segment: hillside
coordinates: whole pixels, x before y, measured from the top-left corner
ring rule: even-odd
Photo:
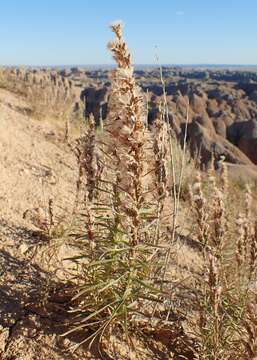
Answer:
[[[66,356],[58,345],[56,335],[60,330],[56,328],[58,320],[49,318],[42,311],[37,310],[37,306],[44,296],[47,289],[46,285],[51,278],[49,264],[44,261],[42,254],[37,256],[37,251],[49,247],[49,240],[43,236],[40,219],[44,219],[49,198],[54,199],[54,210],[60,217],[71,212],[76,174],[75,161],[69,150],[63,143],[62,139],[63,135],[57,127],[45,122],[40,122],[24,114],[28,106],[21,98],[9,92],[0,90],[0,146],[1,200],[0,223],[0,265],[1,269],[0,292],[0,355],[1,359],[33,360],[31,359],[72,359],[71,355]]]
[[[228,165],[230,174],[237,181],[246,182],[257,182],[257,140],[256,71],[221,69],[205,69],[201,70],[167,67],[162,69],[152,68],[135,71],[135,77],[143,92],[148,114],[148,123],[150,127],[158,117],[163,106],[162,102],[164,85],[166,94],[166,105],[170,124],[178,140],[182,143],[185,137],[192,157],[197,157],[202,168],[207,168],[213,155],[216,169],[222,156]],[[45,93],[47,104],[53,115],[59,114],[73,104],[73,110],[82,113],[85,105],[86,116],[93,112],[97,124],[108,118],[108,106],[111,90],[110,71],[104,70],[89,70],[81,68],[73,68],[64,70],[46,69],[5,69],[4,73],[8,80],[4,86],[25,94],[30,98],[32,93],[35,101],[34,107],[39,117],[44,106],[41,92]],[[161,83],[160,70],[162,74],[163,83]]]

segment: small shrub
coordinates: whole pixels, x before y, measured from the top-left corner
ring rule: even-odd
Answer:
[[[110,97],[109,114],[99,140],[97,140],[92,120],[89,124],[85,136],[80,140],[77,153],[79,165],[79,178],[84,180],[84,206],[82,221],[85,231],[79,235],[82,256],[72,259],[80,263],[82,271],[79,277],[79,286],[73,300],[72,310],[75,315],[75,326],[65,334],[80,330],[90,330],[91,334],[85,337],[85,341],[93,342],[97,338],[121,331],[128,337],[131,331],[141,323],[150,322],[155,316],[161,320],[162,301],[164,296],[163,288],[167,259],[168,247],[159,245],[165,235],[159,222],[163,209],[162,202],[167,192],[165,166],[160,163],[160,155],[165,155],[157,145],[154,150],[150,146],[154,141],[150,140],[151,136],[147,129],[142,97],[133,77],[133,70],[130,53],[122,36],[122,25],[118,23],[112,25],[112,29],[116,36],[116,40],[110,43],[109,47],[117,63],[117,69],[112,72],[112,91]],[[98,154],[96,155],[96,140],[98,143]],[[79,180],[78,189],[83,182]],[[158,132],[160,136],[161,126]]]

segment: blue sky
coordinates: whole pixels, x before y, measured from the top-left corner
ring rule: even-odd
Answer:
[[[107,25],[113,20],[122,19],[125,24],[125,36],[132,51],[135,63],[142,64],[154,63],[157,45],[157,52],[161,62],[167,64],[197,64],[201,63],[224,64],[257,64],[257,0],[0,0],[0,64],[11,65],[19,65],[102,64],[109,64],[113,62],[106,48],[106,43],[113,37]]]

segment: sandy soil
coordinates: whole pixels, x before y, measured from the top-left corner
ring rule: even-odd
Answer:
[[[69,341],[57,336],[63,331],[60,326],[61,317],[55,309],[52,315],[50,311],[44,311],[42,305],[45,297],[49,296],[48,289],[53,287],[53,275],[49,275],[47,264],[43,260],[42,252],[49,246],[48,239],[43,236],[40,228],[39,217],[44,218],[49,199],[54,199],[53,207],[56,219],[67,215],[72,209],[76,176],[75,160],[69,149],[62,141],[63,133],[53,124],[35,120],[26,115],[28,106],[21,99],[6,91],[0,90],[0,175],[1,179],[0,194],[1,205],[0,214],[0,358],[9,360],[56,359],[80,359],[82,354],[72,355],[67,351]]]

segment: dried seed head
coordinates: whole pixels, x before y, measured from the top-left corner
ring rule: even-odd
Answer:
[[[107,137],[107,153],[112,157],[114,166],[116,171],[119,175],[119,186],[123,193],[123,196],[119,206],[119,211],[124,215],[124,225],[132,235],[134,245],[139,241],[139,233],[140,223],[142,219],[140,210],[144,207],[145,201],[144,193],[145,183],[144,173],[147,173],[147,163],[145,155],[145,150],[147,142],[145,123],[146,114],[142,96],[135,82],[133,75],[133,67],[131,61],[131,56],[122,35],[123,27],[119,21],[111,26],[116,36],[115,40],[108,45],[118,66],[111,74],[112,86],[110,97],[108,116],[105,125],[105,131],[108,133]]]
[[[124,30],[124,25],[122,21],[123,20],[117,20],[113,22],[110,25],[110,26],[112,30],[116,35],[119,40],[122,38],[123,28]]]
[[[238,267],[239,268],[240,268],[243,262],[243,245],[244,233],[243,222],[244,224],[243,216],[240,212],[236,221],[237,233],[238,234],[237,238],[236,247],[236,251],[235,255]]]
[[[244,327],[246,331],[246,338],[243,342],[245,349],[245,355],[246,355],[248,359],[252,359],[253,360],[257,358],[257,295],[255,295],[254,300],[248,305],[244,321]]]
[[[250,249],[250,253],[249,266],[250,264],[249,273],[249,278],[251,279],[255,277],[256,277],[257,267],[257,221],[256,219],[254,227],[254,231],[252,235],[251,234]],[[257,285],[257,280],[256,282],[256,287]]]
[[[224,192],[224,196],[226,196],[228,187],[228,173],[227,166],[225,162],[225,156],[221,156],[220,162],[221,168],[220,177],[221,175],[221,183],[222,191]]]
[[[95,193],[95,188],[97,177],[98,169],[96,153],[96,141],[95,126],[95,122],[93,114],[90,114],[87,125],[87,128],[84,135],[78,140],[75,150],[79,167],[79,183],[77,183],[81,185],[83,181],[85,186],[84,192],[85,190],[85,199],[88,198],[89,202],[93,200]]]
[[[208,272],[209,276],[208,281],[210,292],[210,299],[213,307],[214,313],[215,318],[219,319],[219,311],[221,302],[221,298],[222,288],[220,283],[220,279],[218,259],[214,255],[210,254],[209,255],[209,265]]]
[[[165,199],[167,195],[167,179],[168,169],[167,164],[168,158],[167,160],[168,149],[167,145],[168,141],[168,133],[167,124],[161,119],[156,119],[153,126],[153,150],[155,158],[154,166],[155,180],[155,186],[157,193],[158,198],[157,200],[160,206],[160,211],[162,211]]]

